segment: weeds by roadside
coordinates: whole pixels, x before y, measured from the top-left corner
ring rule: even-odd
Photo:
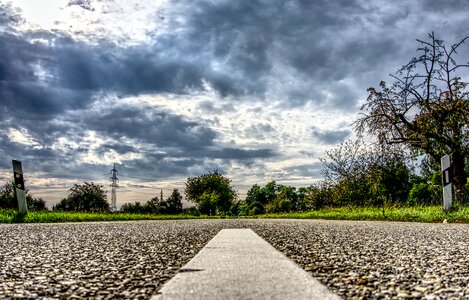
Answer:
[[[419,206],[415,207],[386,208],[383,215],[383,208],[366,207],[368,208],[353,207],[331,208],[308,212],[296,213],[283,213],[259,215],[258,218],[284,218],[307,219],[322,219],[345,220],[359,220],[394,221],[417,222],[429,222],[438,223],[447,220],[448,223],[469,223],[469,207],[467,206],[449,212],[445,212],[440,206]]]
[[[46,211],[34,212],[28,212],[28,214],[23,216],[18,214],[15,210],[0,210],[0,223],[47,223],[70,222],[81,222],[104,221],[120,221],[143,220],[160,220],[183,219],[187,219],[202,218],[197,216],[185,215],[160,215],[140,214],[118,213],[103,213],[59,212],[50,212]]]
[[[440,206],[420,206],[417,207],[386,208],[384,215],[382,208],[367,208],[353,207],[331,208],[307,212],[265,214],[247,217],[247,218],[312,219],[348,220],[387,221],[424,222],[442,223],[445,219],[447,223],[469,223],[469,206],[461,207],[446,213]],[[210,219],[225,218],[225,216],[208,216],[204,215],[198,216],[184,214],[174,215],[132,214],[128,213],[82,213],[42,211],[38,212],[30,212],[26,215],[19,215],[15,210],[0,210],[0,223],[47,223],[70,222],[114,221],[149,220],[169,220],[192,219]]]

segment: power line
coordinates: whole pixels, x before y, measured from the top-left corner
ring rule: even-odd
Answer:
[[[157,181],[162,179],[153,178],[145,177],[132,176],[122,175],[123,174],[119,175],[122,177],[129,178],[140,179],[150,181]]]
[[[166,190],[171,191],[176,188],[179,189],[183,188],[181,187],[157,187],[142,185],[132,184],[128,183],[124,183],[123,186],[130,187],[141,188],[145,188],[159,190]]]

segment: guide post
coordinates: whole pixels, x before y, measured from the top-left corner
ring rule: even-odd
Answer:
[[[25,190],[22,166],[21,162],[16,160],[12,161],[14,177],[15,193],[15,197],[17,201],[18,205],[18,212],[21,214],[26,214],[28,210],[27,208],[27,204],[25,196]]]
[[[451,160],[449,155],[446,155],[441,158],[442,177],[443,191],[444,210],[448,210],[451,209],[452,205],[452,183],[451,164]]]

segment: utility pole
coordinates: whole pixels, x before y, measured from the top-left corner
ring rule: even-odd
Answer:
[[[116,201],[116,189],[118,188],[118,184],[117,183],[119,179],[117,178],[117,174],[118,172],[116,168],[116,164],[114,162],[114,166],[112,170],[111,171],[112,177],[110,177],[111,183],[111,189],[112,187],[111,194],[111,211],[115,211],[117,210]]]

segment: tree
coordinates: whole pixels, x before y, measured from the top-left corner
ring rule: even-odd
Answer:
[[[179,192],[178,189],[173,189],[172,193],[170,197],[166,199],[166,213],[173,214],[177,214],[182,212],[182,196]]]
[[[326,179],[327,185],[331,187],[335,205],[341,206],[346,205],[369,205],[382,206],[386,203],[403,204],[407,201],[407,196],[411,187],[410,182],[410,171],[406,164],[406,161],[403,153],[399,147],[394,145],[381,145],[379,144],[365,145],[361,139],[347,141],[341,144],[336,148],[326,152],[326,158],[322,159],[325,168],[322,171]]]
[[[121,206],[120,211],[124,213],[132,213],[139,214],[144,213],[146,212],[146,208],[139,203],[141,202],[135,202],[134,204],[130,203],[126,203]]]
[[[370,198],[369,191],[369,184],[366,180],[366,171],[367,167],[370,163],[370,156],[368,153],[368,148],[361,139],[349,140],[342,143],[332,150],[326,151],[326,157],[321,159],[324,166],[322,170],[327,185],[333,187],[331,191],[333,195],[333,204],[336,206],[353,205],[367,205],[366,201]]]
[[[0,208],[13,209],[18,209],[18,204],[15,198],[15,188],[13,182],[8,182],[1,187],[0,188]],[[42,198],[33,198],[33,196],[28,189],[25,192],[25,196],[27,203],[28,210],[36,211],[47,210],[45,202]]]
[[[268,202],[265,188],[261,188],[258,184],[254,184],[248,192],[246,197],[244,201],[245,205],[243,208],[243,213],[249,215],[253,215],[260,214],[265,212],[265,206]]]
[[[257,184],[255,184],[248,190],[246,198],[240,205],[240,212],[244,215],[252,215],[261,214],[267,212],[282,212],[303,210],[306,208],[305,197],[306,188],[301,188],[298,192],[295,187],[278,184],[274,181],[272,181],[261,187]]]
[[[269,212],[289,212],[293,210],[297,210],[297,202],[298,198],[295,187],[288,186],[282,185],[278,185],[277,192],[275,197],[271,203],[267,206]]]
[[[469,67],[469,63],[456,63],[457,50],[462,46],[469,37],[464,38],[449,48],[446,47],[443,41],[438,39],[431,33],[428,41],[417,40],[420,45],[418,49],[420,56],[412,59],[392,76],[394,82],[390,87],[382,80],[379,90],[372,87],[368,89],[369,95],[366,102],[362,107],[362,116],[355,122],[357,133],[367,132],[376,135],[382,144],[402,144],[419,153],[424,153],[430,156],[437,162],[446,154],[451,155],[453,167],[452,174],[457,198],[462,200],[465,192],[464,184],[466,183],[465,160],[469,155],[469,92],[467,88],[467,83],[461,80],[462,72]]]
[[[3,185],[0,189],[0,208],[13,209],[17,209],[18,205],[16,202],[14,194],[14,184],[11,182],[7,182],[7,183]]]
[[[34,198],[26,196],[28,197],[26,197],[28,208],[28,210],[35,211],[41,211],[48,210],[48,208],[46,206],[45,200],[44,200],[41,198]]]
[[[106,191],[103,190],[103,186],[99,185],[95,185],[93,182],[89,183],[85,181],[83,185],[79,185],[75,184],[69,191],[67,198],[61,200],[58,204],[53,207],[53,210],[72,211],[84,211],[88,212],[97,211],[108,212],[110,209],[109,203],[106,200]]]
[[[300,211],[304,211],[308,210],[308,196],[310,191],[310,187],[299,187],[297,193],[297,201],[296,205],[295,210]]]
[[[134,203],[140,205],[139,207],[126,206],[126,209],[130,212],[134,211],[137,213],[150,213],[157,214],[162,212],[162,210],[166,209],[165,205],[163,205],[163,201],[157,196],[156,196],[145,203],[142,207],[139,202]]]
[[[330,185],[328,185],[326,181],[322,181],[308,187],[306,189],[304,197],[305,208],[308,210],[315,210],[320,209],[326,206],[333,206],[333,202],[332,189]]]
[[[225,214],[230,210],[232,203],[237,197],[237,193],[231,185],[231,180],[225,177],[216,170],[196,177],[190,177],[187,179],[185,191],[186,199],[197,203],[201,212],[208,214]]]

